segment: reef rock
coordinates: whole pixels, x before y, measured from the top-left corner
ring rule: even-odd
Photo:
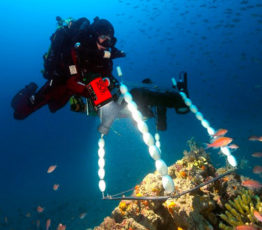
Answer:
[[[106,217],[100,226],[93,228],[96,230],[112,230],[116,229],[127,230],[181,230],[185,229],[196,230],[206,230],[219,229],[223,220],[219,214],[225,212],[228,200],[237,197],[241,184],[240,176],[234,172],[222,178],[176,198],[170,198],[164,201],[140,200],[122,200],[119,204],[113,211],[110,217]],[[215,169],[210,162],[208,154],[201,148],[199,148],[192,142],[190,142],[190,151],[184,151],[184,157],[168,168],[168,172],[175,184],[175,193],[173,196],[180,194],[212,179],[232,168],[225,168]],[[158,172],[154,172],[147,175],[140,184],[135,186],[132,197],[146,197],[150,196],[157,197],[166,195],[162,186],[161,177]],[[224,215],[221,216],[226,219]]]

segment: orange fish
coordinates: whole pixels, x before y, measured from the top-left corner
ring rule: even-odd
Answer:
[[[64,225],[60,223],[57,228],[57,230],[66,230],[66,225]]]
[[[255,136],[253,135],[249,137],[248,140],[251,141],[257,141],[258,140],[258,136]]]
[[[229,131],[226,129],[221,129],[217,130],[215,134],[211,135],[214,137],[223,136]]]
[[[53,165],[49,166],[49,167],[47,171],[47,173],[51,173],[56,169],[57,165]]]
[[[249,179],[248,180],[242,181],[241,185],[250,189],[258,189],[262,188],[262,184],[261,184],[257,181]]]
[[[235,150],[239,148],[239,146],[235,144],[231,144],[227,147],[233,150]]]
[[[255,227],[246,225],[238,225],[240,226],[236,226],[235,230],[259,230]]]
[[[262,142],[262,136],[261,136],[256,139],[261,142]]]
[[[46,230],[49,230],[51,223],[51,219],[47,219],[46,222]]]
[[[37,212],[40,213],[42,213],[44,210],[44,208],[40,206],[37,207]]]
[[[223,137],[224,136],[220,137],[216,138],[218,139],[213,139],[215,140],[211,143],[207,145],[207,148],[211,148],[209,147],[215,148],[224,147],[231,143],[233,139],[228,137]]]
[[[258,211],[254,211],[254,213],[253,213],[255,217],[258,221],[262,222],[262,216]]]
[[[262,152],[256,152],[254,153],[250,156],[258,158],[262,157]]]
[[[255,166],[253,169],[253,173],[258,174],[262,173],[262,167],[260,166]]]
[[[56,191],[57,191],[60,185],[58,184],[54,184],[53,186],[53,190]]]

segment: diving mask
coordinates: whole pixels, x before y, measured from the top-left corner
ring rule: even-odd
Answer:
[[[116,42],[116,38],[115,37],[111,38],[110,36],[106,35],[99,35],[98,40],[98,44],[106,48],[109,48],[114,46]]]

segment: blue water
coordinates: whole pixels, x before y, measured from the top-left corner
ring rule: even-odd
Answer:
[[[262,159],[252,159],[251,154],[256,151],[262,151],[262,143],[247,141],[250,135],[262,136],[262,4],[260,0],[220,0],[199,1],[147,0],[76,1],[29,1],[21,0],[7,1],[0,1],[0,13],[1,28],[0,37],[1,51],[0,55],[1,87],[0,98],[1,102],[0,177],[0,229],[35,229],[35,220],[40,219],[43,228],[45,219],[52,218],[53,228],[60,222],[66,224],[68,229],[85,229],[99,224],[119,202],[102,201],[98,187],[97,164],[98,119],[70,112],[68,105],[54,114],[50,113],[47,107],[42,108],[23,121],[14,121],[10,104],[12,96],[32,80],[41,86],[45,81],[40,72],[43,64],[42,56],[49,47],[49,38],[56,28],[55,16],[79,18],[85,16],[91,20],[96,16],[110,20],[114,26],[118,41],[116,46],[127,53],[127,57],[115,60],[115,65],[121,65],[125,81],[139,82],[143,79],[150,77],[155,83],[168,88],[171,83],[170,78],[177,76],[183,70],[188,72],[190,97],[215,129],[224,128],[229,130],[228,134],[240,148],[234,153],[238,161],[244,163],[240,173],[261,181],[260,177],[252,173],[252,168],[262,163]],[[112,129],[105,138],[106,144],[106,172],[107,192],[113,194],[133,187],[147,174],[155,170],[153,161],[149,156],[140,135],[130,120],[116,120]],[[169,165],[182,157],[183,149],[188,149],[187,140],[193,137],[199,144],[208,143],[209,137],[193,114],[179,115],[171,109],[168,113],[168,130],[161,133],[162,157]],[[219,157],[216,151],[210,151],[212,160],[220,167],[226,164],[224,158]],[[50,164],[58,164],[56,171],[50,175],[45,172]],[[39,204],[45,208],[43,214],[37,214],[35,209]],[[59,190],[55,192],[51,189],[54,183],[60,184]],[[149,126],[154,132],[154,120],[149,120]],[[79,219],[79,213],[87,212],[85,219]],[[24,216],[29,211],[33,215],[29,218]],[[5,215],[8,219],[8,223],[4,224]]]

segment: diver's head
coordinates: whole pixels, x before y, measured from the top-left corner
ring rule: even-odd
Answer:
[[[104,19],[100,19],[97,17],[96,17],[91,25],[92,30],[97,42],[98,49],[106,49],[112,47],[113,47],[116,42],[116,38],[114,36],[114,29],[112,25],[108,20]]]

